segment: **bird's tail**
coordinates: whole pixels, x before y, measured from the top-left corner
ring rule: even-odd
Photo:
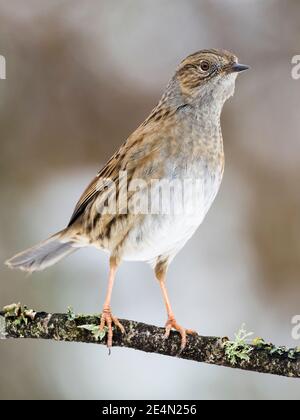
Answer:
[[[4,263],[11,268],[17,268],[29,272],[40,271],[56,263],[78,249],[72,240],[65,235],[66,231],[62,230],[48,239],[16,255]]]

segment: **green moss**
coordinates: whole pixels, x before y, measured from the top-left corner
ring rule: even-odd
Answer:
[[[106,328],[105,326],[103,330],[100,330],[99,325],[91,324],[87,324],[89,325],[83,325],[76,327],[79,328],[84,329],[90,331],[92,334],[96,342],[97,341],[101,341],[105,336],[108,330],[107,326]]]
[[[22,307],[21,303],[14,303],[3,307],[3,312],[5,313],[5,317],[8,318],[15,318],[12,322],[12,324],[16,327],[20,326],[23,322],[26,326],[27,325],[29,319],[34,320],[36,313],[33,309],[28,309],[26,305]]]
[[[242,325],[239,331],[235,335],[235,341],[225,341],[223,345],[225,350],[225,354],[227,358],[232,365],[236,365],[240,361],[244,361],[248,362],[250,359],[250,354],[253,350],[253,348],[247,341],[249,337],[253,335],[253,333],[248,333],[245,328],[245,325]]]
[[[300,349],[298,348],[290,349],[284,346],[276,346],[271,343],[267,343],[264,339],[260,338],[255,338],[252,343],[255,348],[263,350],[268,351],[270,355],[283,356],[285,356],[292,360],[296,359],[299,357],[300,353]]]
[[[74,321],[76,318],[76,316],[72,307],[73,306],[68,306],[67,311],[67,316],[69,321]]]
[[[5,317],[15,316],[19,316],[19,315],[21,308],[21,304],[20,302],[18,303],[13,303],[9,305],[4,306],[3,309],[4,314],[5,312]]]

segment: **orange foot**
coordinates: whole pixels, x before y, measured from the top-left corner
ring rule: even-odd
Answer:
[[[113,316],[111,312],[110,308],[104,308],[101,316],[100,327],[99,325],[100,331],[103,331],[106,326],[107,328],[107,347],[110,349],[112,346],[112,342],[113,334],[112,325],[115,324],[115,326],[119,328],[122,333],[125,333],[125,330],[123,326],[116,317]]]
[[[174,329],[180,333],[181,337],[181,342],[180,353],[183,351],[186,346],[187,340],[187,334],[196,334],[196,332],[192,330],[183,328],[176,322],[175,318],[171,317],[172,318],[169,318],[165,326],[165,336],[166,340],[169,337],[171,329]]]

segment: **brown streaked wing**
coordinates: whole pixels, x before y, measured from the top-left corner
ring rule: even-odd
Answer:
[[[102,169],[98,172],[97,176],[93,179],[84,192],[77,203],[69,223],[68,227],[72,225],[75,221],[84,211],[86,207],[95,197],[99,192],[97,188],[98,183],[100,178],[105,178],[110,177],[114,178],[114,175],[118,176],[120,164],[121,149],[116,153],[112,157]]]
[[[142,125],[132,134],[99,172],[86,189],[79,200],[71,218],[68,227],[72,225],[75,221],[84,211],[86,207],[100,192],[97,187],[100,178],[111,178],[112,181],[117,181],[120,171],[126,168],[128,169],[128,164],[131,159],[136,162],[136,158],[133,158],[134,154],[131,157],[131,153],[138,145],[143,144],[145,145],[143,158],[151,156],[159,150],[161,142],[163,128],[167,128],[156,122],[148,121],[146,125]],[[130,167],[131,171],[135,169],[134,167]],[[159,130],[153,128],[159,126]],[[158,131],[160,134],[159,138],[157,135]],[[151,132],[152,136],[149,136],[149,132]],[[147,140],[145,143],[145,137]],[[141,159],[139,163],[141,165]]]

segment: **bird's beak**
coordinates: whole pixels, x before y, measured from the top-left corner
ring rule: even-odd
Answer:
[[[246,70],[250,68],[248,65],[246,65],[238,63],[234,63],[231,67],[231,72],[241,72]]]

